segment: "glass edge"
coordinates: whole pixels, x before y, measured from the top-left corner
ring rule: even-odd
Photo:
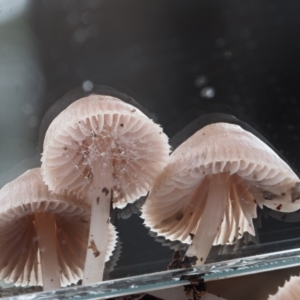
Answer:
[[[70,287],[54,291],[34,293],[2,298],[0,299],[22,300],[45,299],[53,300],[64,299],[80,299],[84,300],[97,299],[110,299],[110,298],[145,292],[189,284],[189,280],[179,280],[184,275],[196,275],[203,274],[203,278],[208,281],[252,274],[291,267],[300,265],[300,248],[296,249],[270,253],[252,256],[219,262],[212,263],[192,268],[172,270],[112,280],[106,281],[100,283],[83,286],[78,286]]]

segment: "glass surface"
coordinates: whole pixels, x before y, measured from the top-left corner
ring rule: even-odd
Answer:
[[[298,175],[300,167],[300,93],[298,81],[299,59],[299,5],[297,1],[226,1],[188,1],[88,0],[84,1],[70,0],[0,0],[0,188],[29,169],[39,167],[44,135],[54,116],[78,97],[92,93],[102,86],[110,87],[131,97],[144,107],[148,115],[163,127],[165,133],[171,138],[199,116],[214,112],[231,114],[249,125],[268,140]],[[171,242],[151,232],[143,224],[140,213],[145,197],[123,209],[114,209],[111,220],[118,232],[118,242],[112,257],[106,265],[104,279],[110,281],[87,287],[77,286],[60,293],[71,299],[75,294],[83,299],[92,299],[103,296],[128,294],[164,286],[184,284],[178,280],[183,273],[204,272],[208,280],[298,265],[300,246],[300,212],[285,213],[267,208],[257,208],[257,218],[253,220],[256,236],[246,234],[233,245],[213,246],[204,268],[167,271],[175,250],[180,249],[183,256],[188,246],[177,242]],[[41,290],[40,286],[33,289],[15,287],[3,283],[2,297]],[[56,294],[47,293],[31,297],[57,298]],[[58,99],[63,99],[60,105],[50,109]],[[75,88],[75,93],[61,98]]]

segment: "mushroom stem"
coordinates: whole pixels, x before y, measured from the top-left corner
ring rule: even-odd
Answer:
[[[84,270],[83,277],[83,284],[87,284],[102,281],[105,261],[105,257],[107,248],[108,228],[110,220],[110,213],[113,183],[112,170],[112,166],[110,161],[103,163],[99,161],[93,165],[93,180],[92,189],[89,195],[90,199],[88,200],[92,203],[91,214],[90,228],[88,246]]]
[[[225,176],[220,180],[212,177],[210,181],[208,194],[204,211],[200,220],[191,244],[186,253],[186,256],[190,257],[195,256],[198,258],[196,265],[203,265],[209,253],[214,241],[222,222],[228,197],[229,197],[229,190],[230,186],[226,180]]]
[[[40,254],[41,270],[42,274],[43,290],[46,291],[53,290],[61,288],[60,279],[59,265],[57,252],[56,241],[56,227],[55,216],[50,213],[45,212],[43,213],[35,213],[35,224],[37,233],[39,250]]]

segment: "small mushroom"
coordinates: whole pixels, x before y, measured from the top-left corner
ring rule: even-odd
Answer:
[[[151,228],[151,230],[171,240],[179,240],[184,243],[192,243],[187,252],[187,256],[198,256],[197,265],[203,264],[213,244],[233,244],[245,231],[255,235],[252,218],[256,218],[256,208],[257,204],[275,209],[279,206],[282,211],[292,211],[300,208],[300,202],[297,198],[299,179],[291,169],[273,150],[253,134],[234,124],[224,123],[215,123],[203,127],[184,142],[172,153],[169,163],[157,180],[142,210],[142,216],[145,220],[145,225]]]
[[[40,167],[28,171],[3,187],[0,192],[0,278],[6,282],[13,282],[17,285],[43,285],[44,290],[57,289],[68,284],[77,282],[83,275],[83,270],[87,247],[90,216],[90,204],[73,196],[50,193],[42,179]],[[116,233],[111,225],[109,236],[109,245],[106,259],[112,254],[116,241]]]
[[[42,160],[42,170],[44,180],[51,190],[58,193],[65,192],[70,194],[74,193],[79,197],[86,198],[91,205],[91,221],[89,237],[89,244],[95,244],[100,254],[95,256],[93,251],[88,251],[85,266],[83,284],[96,282],[102,280],[104,264],[103,256],[106,250],[107,229],[109,222],[111,206],[121,208],[146,194],[151,188],[158,174],[163,170],[169,159],[169,148],[167,136],[162,132],[162,128],[147,117],[135,107],[114,97],[97,95],[92,95],[76,101],[58,115],[50,125],[45,136],[44,149]]]
[[[270,295],[268,299],[269,300],[299,300],[300,290],[300,277],[296,276],[291,276],[290,280],[285,282],[284,286],[279,288],[278,292],[274,295]]]

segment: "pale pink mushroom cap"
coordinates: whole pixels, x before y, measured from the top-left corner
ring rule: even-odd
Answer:
[[[49,192],[47,187],[43,182],[40,168],[36,168],[28,171],[13,181],[4,186],[0,191],[0,278],[6,282],[14,282],[18,285],[42,285],[41,270],[38,262],[39,258],[38,247],[38,239],[35,227],[34,214],[46,212],[54,214],[56,222],[56,232],[57,236],[56,241],[59,265],[61,272],[61,284],[65,285],[76,282],[82,278],[82,272],[84,265],[87,248],[89,224],[90,212],[90,205],[83,202],[75,197],[71,197],[67,195],[60,195]],[[111,224],[106,261],[111,255],[116,243],[116,232]]]
[[[300,208],[299,178],[283,160],[268,146],[250,132],[243,130],[240,126],[226,123],[215,123],[201,129],[183,143],[172,153],[169,163],[162,174],[158,178],[142,210],[142,216],[145,220],[145,225],[158,234],[172,240],[179,240],[185,243],[190,243],[191,239],[197,228],[206,204],[210,180],[227,181],[229,190],[224,213],[214,244],[233,243],[246,231],[255,236],[252,219],[256,217],[256,203],[275,209],[283,211],[293,211]],[[204,226],[203,231],[210,229],[209,222]],[[212,211],[211,222],[216,222]]]
[[[283,287],[279,287],[278,292],[274,295],[270,295],[268,299],[269,300],[299,300],[300,290],[300,278],[297,276],[291,276],[290,280],[285,282],[284,286]]]
[[[67,189],[69,193],[73,192],[82,197],[87,194],[93,180],[93,162],[100,159],[104,165],[107,161],[112,164],[113,172],[113,207],[123,207],[128,203],[133,202],[141,196],[146,194],[151,188],[157,176],[167,164],[169,157],[168,137],[162,132],[162,128],[133,106],[110,96],[91,95],[76,101],[58,115],[48,128],[44,143],[44,152],[42,158],[42,170],[44,180],[52,191],[61,192]]]

